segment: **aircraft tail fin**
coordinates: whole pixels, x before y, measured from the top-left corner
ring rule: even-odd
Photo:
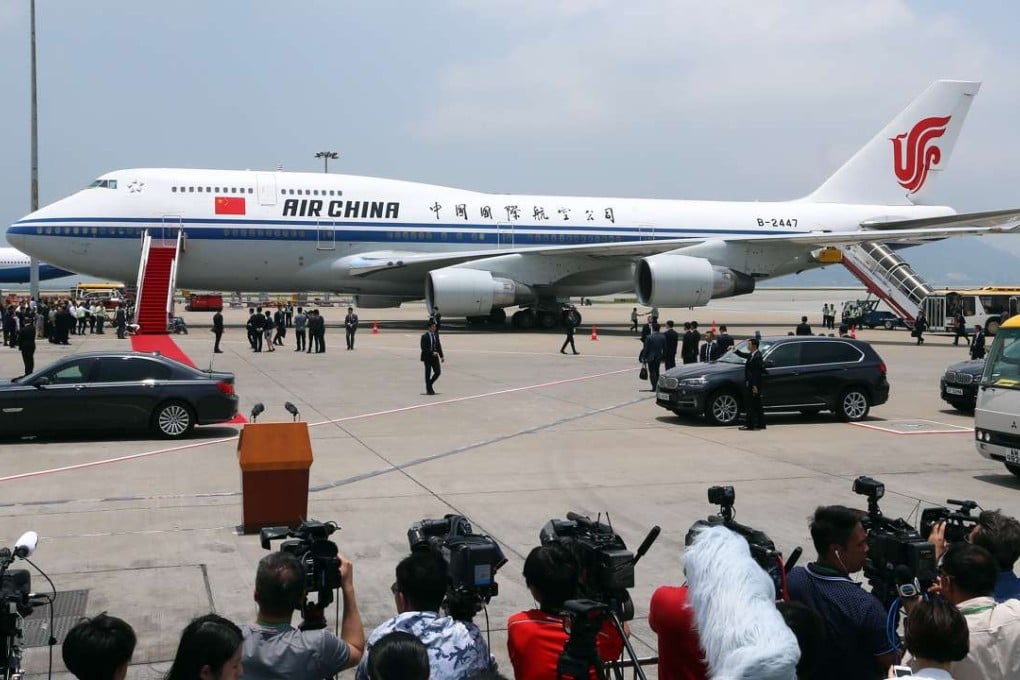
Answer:
[[[980,82],[940,80],[931,85],[805,200],[816,202],[897,205],[923,204],[938,175],[945,169],[971,104],[980,87]]]

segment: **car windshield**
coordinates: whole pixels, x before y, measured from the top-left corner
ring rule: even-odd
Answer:
[[[738,355],[736,352],[749,353],[748,345],[748,341],[746,340],[737,345],[730,351],[717,360],[722,363],[728,363],[742,365],[746,363],[746,359]],[[760,343],[759,350],[764,353],[771,347],[773,343],[763,340]]]
[[[992,345],[990,353],[986,360],[981,382],[982,386],[992,386],[1009,389],[1020,390],[1020,328],[1003,328],[998,331]]]

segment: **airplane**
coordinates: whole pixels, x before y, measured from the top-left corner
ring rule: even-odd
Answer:
[[[954,236],[1012,232],[1020,225],[1020,209],[958,215],[951,207],[926,204],[925,199],[945,168],[980,82],[937,80],[829,178],[807,197],[784,202],[735,202],[494,194],[412,182],[359,176],[307,173],[154,168],[119,170],[102,175],[88,187],[20,219],[7,229],[8,241],[47,261],[101,278],[131,281],[138,277],[143,233],[172,244],[182,239],[176,287],[213,290],[326,291],[353,294],[362,308],[390,307],[424,298],[430,311],[438,306],[446,316],[506,322],[506,307],[522,307],[511,319],[516,327],[553,327],[565,312],[581,317],[567,306],[570,296],[597,296],[633,290],[641,304],[656,307],[697,307],[715,298],[752,293],[757,281],[832,264],[831,249],[874,241],[901,247]]]
[[[30,257],[14,248],[0,247],[0,284],[21,284],[30,282]],[[39,262],[39,280],[43,281],[72,275],[75,273],[51,265]]]

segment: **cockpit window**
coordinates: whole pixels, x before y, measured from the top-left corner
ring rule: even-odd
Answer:
[[[89,185],[89,188],[102,188],[117,189],[117,180],[113,179],[98,179]]]

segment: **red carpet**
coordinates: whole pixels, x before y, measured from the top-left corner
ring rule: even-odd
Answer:
[[[158,352],[162,355],[176,360],[193,367],[198,367],[173,340],[171,335],[130,335],[133,350],[147,353]],[[243,415],[239,414],[227,424],[242,424],[248,422]]]

